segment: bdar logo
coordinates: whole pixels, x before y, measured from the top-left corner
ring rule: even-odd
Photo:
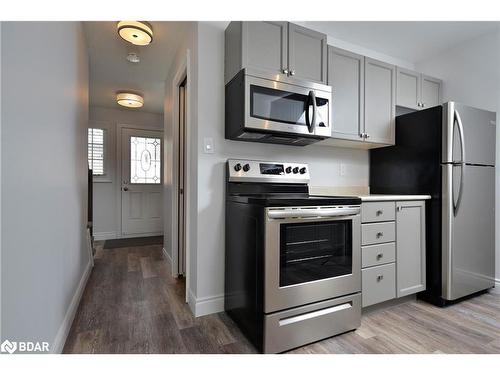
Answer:
[[[2,352],[7,352],[11,354],[13,354],[17,349],[17,343],[15,342],[10,342],[9,340],[5,340],[0,346],[1,353]]]

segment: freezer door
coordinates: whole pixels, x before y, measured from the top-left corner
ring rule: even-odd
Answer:
[[[495,220],[494,208],[495,198],[495,168],[491,167],[447,164],[442,166],[443,185],[442,213],[443,217],[442,258],[442,297],[447,300],[453,300],[494,286],[495,258],[494,230]],[[457,203],[460,191],[462,185],[461,202],[457,208]]]
[[[443,163],[458,162],[464,162],[469,164],[490,165],[495,165],[495,131],[496,127],[495,122],[496,113],[470,107],[454,102],[448,102],[443,105],[443,132],[442,136],[443,148]]]

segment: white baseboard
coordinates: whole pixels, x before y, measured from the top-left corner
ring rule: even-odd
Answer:
[[[86,267],[81,278],[74,295],[66,312],[65,316],[51,347],[51,353],[59,354],[62,353],[65,343],[74,319],[82,296],[92,269],[92,261],[90,260]]]
[[[162,251],[163,255],[169,263],[171,266],[172,262],[172,258],[171,255],[167,252],[165,248],[163,246]]]
[[[96,232],[93,234],[94,240],[99,241],[114,239],[118,238],[116,232]]]
[[[195,317],[198,317],[224,311],[224,294],[213,296],[206,297],[202,298],[196,298],[190,289],[188,293],[188,303]]]
[[[495,279],[495,289],[497,289],[493,291],[496,293],[499,293],[500,295],[500,279]]]

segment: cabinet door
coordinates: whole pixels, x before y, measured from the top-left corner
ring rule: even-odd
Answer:
[[[396,73],[395,66],[365,57],[365,90],[364,119],[366,138],[367,142],[391,145],[394,145],[395,135],[394,129],[395,117]]]
[[[248,67],[267,71],[272,73],[283,74],[284,69],[288,67],[287,54],[287,22],[278,22],[251,21],[242,23],[242,63],[243,67]]]
[[[421,91],[422,93],[421,98],[422,106],[425,108],[436,106],[441,104],[441,99],[442,81],[438,79],[423,75],[422,76],[421,84],[422,86]]]
[[[290,23],[288,26],[288,66],[291,75],[297,78],[313,81],[326,84],[327,66],[327,44],[326,35],[315,31],[310,30],[300,26]]]
[[[396,203],[396,248],[397,270],[397,297],[413,294],[426,289],[426,258],[425,211],[425,201],[406,201]]]
[[[328,46],[328,58],[327,83],[333,88],[332,113],[332,137],[336,138],[362,141],[361,134],[363,128],[364,82],[364,57],[344,50]]]
[[[419,102],[420,104],[421,90],[421,74],[416,72],[398,67],[397,70],[397,79],[396,83],[397,89],[396,101],[396,105],[408,108],[415,109],[420,109]]]

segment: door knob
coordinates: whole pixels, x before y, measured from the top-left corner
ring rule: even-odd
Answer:
[[[289,73],[288,69],[283,69],[283,71],[281,71],[285,74],[288,74]]]
[[[128,187],[123,187],[123,191],[128,191],[129,190]]]
[[[380,252],[378,255],[377,253],[377,258],[378,260],[382,258],[383,256],[382,252],[381,254]]]
[[[295,70],[291,69],[293,70],[290,70],[290,75],[293,76],[295,75]]]
[[[377,238],[379,238],[383,236],[383,232],[378,232],[376,235]]]
[[[379,216],[383,214],[383,210],[377,210],[376,213],[377,216]]]

